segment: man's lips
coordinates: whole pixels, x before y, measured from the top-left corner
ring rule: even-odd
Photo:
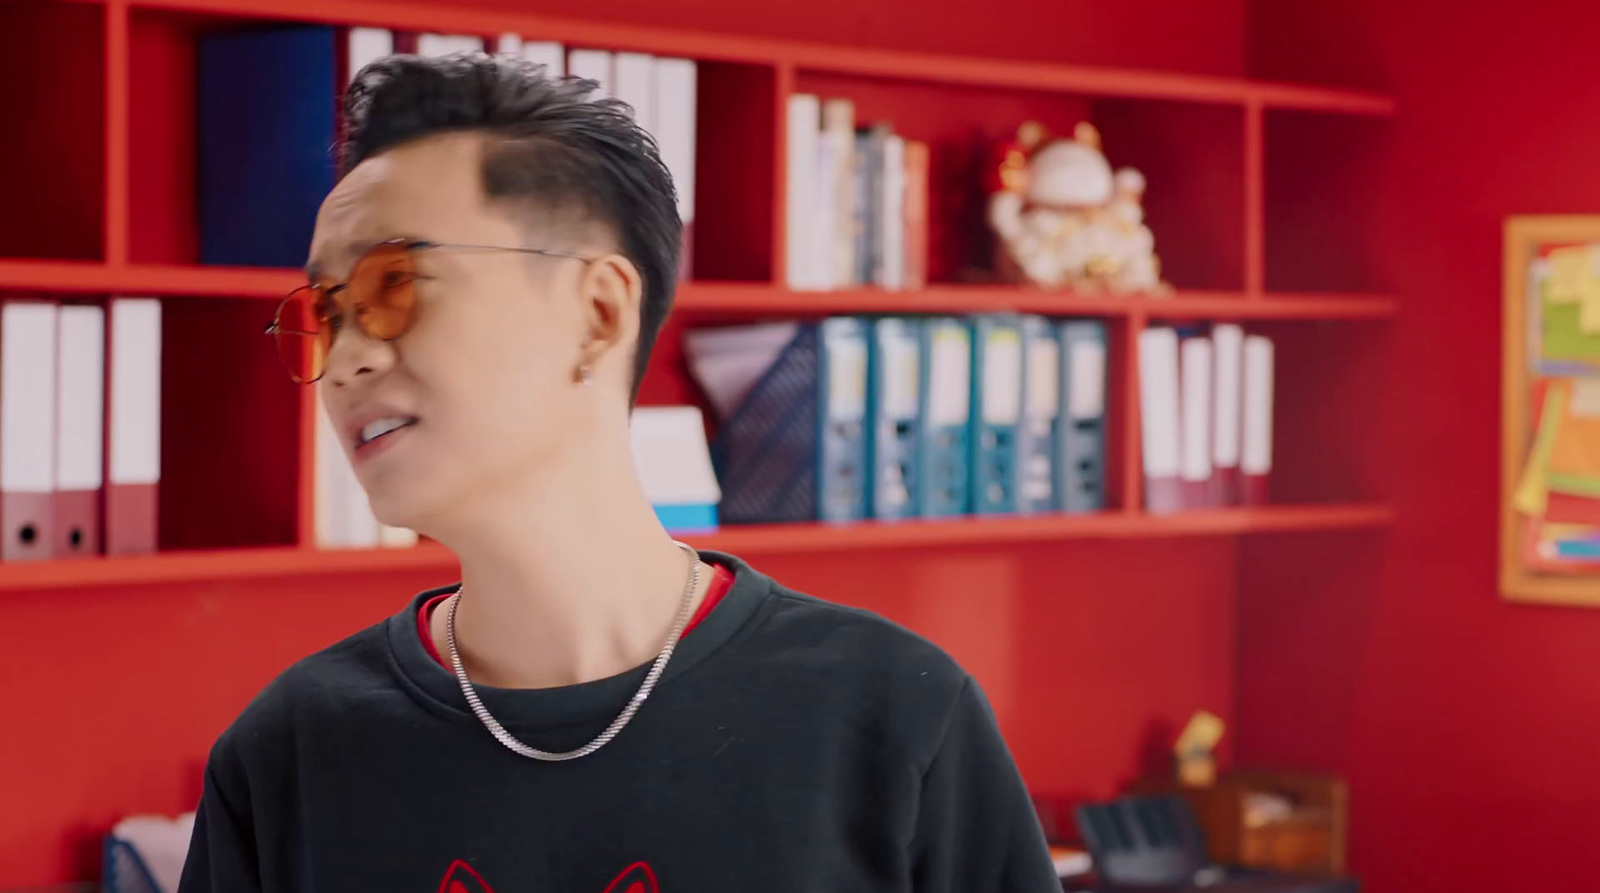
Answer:
[[[344,435],[353,452],[365,451],[395,437],[398,433],[406,431],[418,424],[419,417],[390,407],[375,407],[360,413],[344,426]]]

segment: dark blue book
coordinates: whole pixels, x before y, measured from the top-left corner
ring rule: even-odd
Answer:
[[[200,38],[197,82],[198,206],[202,264],[298,267],[304,265],[319,204],[335,183],[338,87],[337,32],[329,26],[291,26],[211,34]]]

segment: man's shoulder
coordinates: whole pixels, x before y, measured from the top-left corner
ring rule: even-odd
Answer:
[[[872,611],[831,601],[775,584],[776,607],[767,625],[768,633],[792,640],[796,647],[811,647],[833,653],[840,662],[862,671],[885,670],[897,675],[907,675],[958,688],[965,682],[966,673],[956,660],[934,642],[898,623]]]
[[[889,736],[915,742],[937,742],[956,704],[972,680],[964,668],[947,652],[927,638],[874,612],[830,601],[773,584],[774,605],[745,651],[754,670],[781,681],[778,686],[836,715],[868,717]]]
[[[387,644],[387,620],[366,628],[334,644],[301,659],[283,671],[254,697],[218,740],[217,750],[231,750],[246,758],[256,746],[278,742],[301,731],[320,731],[320,727],[348,716],[363,701],[397,688]]]

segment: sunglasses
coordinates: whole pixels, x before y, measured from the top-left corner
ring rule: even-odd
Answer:
[[[417,270],[416,253],[432,250],[511,252],[592,261],[590,257],[564,251],[518,247],[454,244],[398,239],[379,243],[360,257],[344,282],[316,282],[296,289],[283,298],[265,332],[273,338],[279,355],[293,381],[300,384],[314,384],[326,371],[327,359],[338,333],[352,321],[368,337],[389,343],[407,332],[416,316],[416,281],[429,278]]]

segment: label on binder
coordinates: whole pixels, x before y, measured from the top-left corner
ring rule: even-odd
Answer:
[[[1071,392],[1068,396],[1068,412],[1073,419],[1088,419],[1099,418],[1104,416],[1106,352],[1103,344],[1096,342],[1081,341],[1073,344],[1071,350]]]
[[[1028,376],[1029,413],[1032,417],[1047,420],[1054,419],[1059,411],[1059,392],[1058,347],[1053,339],[1039,338],[1030,343]]]
[[[841,340],[829,344],[829,418],[836,421],[858,421],[864,418],[866,397],[865,391],[867,356],[865,343],[857,340]]]
[[[936,333],[932,342],[929,397],[930,421],[935,426],[964,425],[968,421],[970,398],[970,368],[971,360],[969,342],[965,332],[947,329]]]
[[[885,376],[884,415],[899,420],[914,418],[918,412],[919,348],[915,341],[908,338],[890,338],[884,346]]]
[[[1017,424],[1021,408],[1022,372],[1021,339],[1019,333],[1013,330],[996,330],[986,335],[985,352],[985,367],[983,371],[983,405],[984,421],[989,424],[1002,425]]]

